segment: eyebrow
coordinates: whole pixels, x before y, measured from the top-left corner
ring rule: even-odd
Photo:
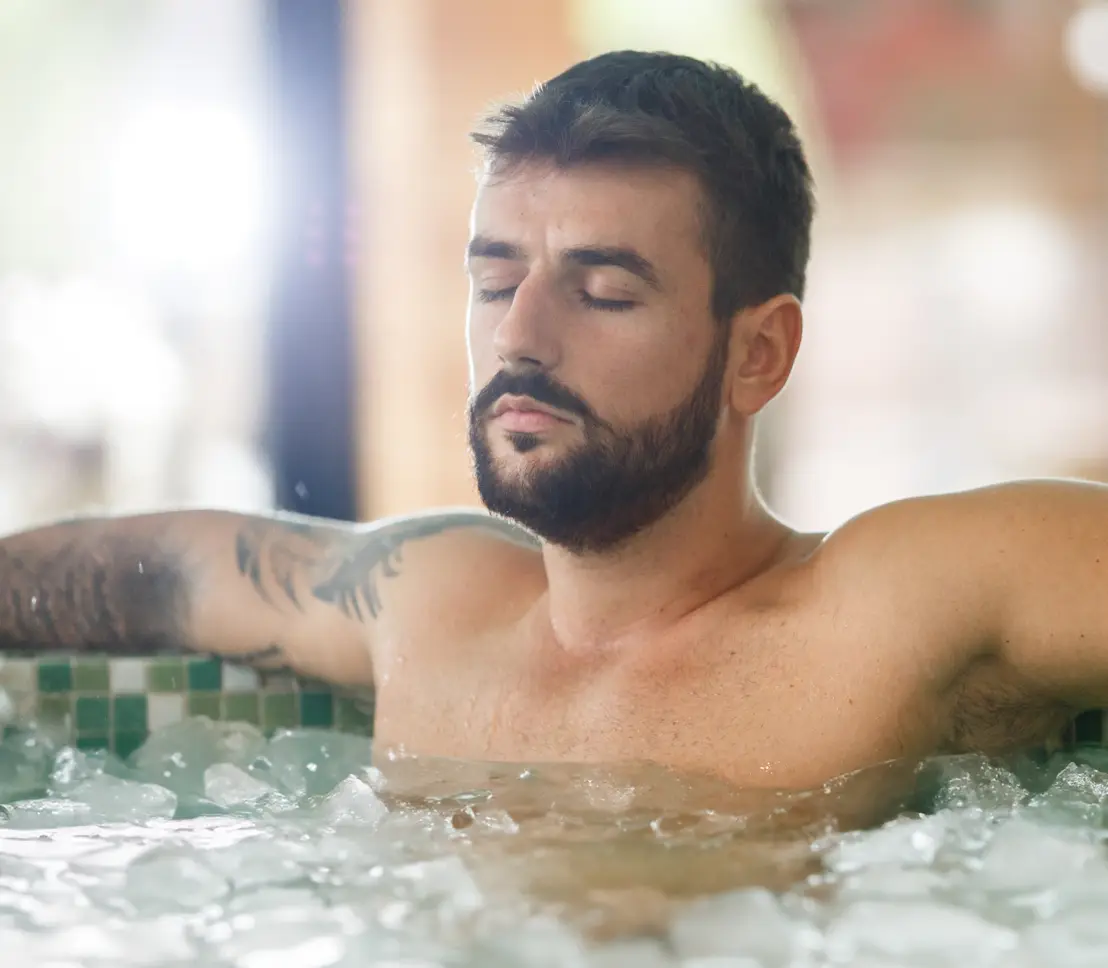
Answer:
[[[632,248],[609,246],[577,246],[565,250],[560,254],[563,260],[585,267],[601,267],[610,266],[622,269],[641,279],[656,291],[662,288],[659,276],[653,264]],[[526,261],[526,254],[523,248],[517,244],[478,235],[468,243],[466,256],[467,262],[476,258],[499,259],[511,261]]]

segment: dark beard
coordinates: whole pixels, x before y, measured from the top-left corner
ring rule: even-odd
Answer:
[[[668,413],[627,430],[618,430],[598,418],[584,402],[539,370],[498,373],[469,405],[469,441],[479,493],[487,509],[522,524],[544,540],[578,554],[609,552],[665,515],[707,476],[720,408],[727,353],[728,332],[722,325],[701,379],[688,398]],[[488,444],[484,415],[505,393],[524,395],[582,419],[586,442],[553,465],[531,471],[520,481],[508,482],[499,479]],[[517,452],[526,453],[542,442],[536,434],[514,433],[508,437]]]

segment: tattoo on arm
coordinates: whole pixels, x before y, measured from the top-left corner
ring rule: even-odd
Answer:
[[[281,598],[302,612],[304,594],[333,606],[347,616],[361,622],[379,616],[382,606],[379,588],[380,579],[396,577],[402,564],[402,547],[410,541],[459,528],[482,528],[523,547],[538,549],[538,541],[521,528],[503,520],[479,513],[448,512],[424,517],[398,520],[363,532],[335,533],[311,525],[284,521],[251,521],[240,530],[236,539],[236,561],[239,573],[248,578],[262,600],[277,607]]]
[[[153,654],[180,651],[188,647],[189,588],[182,561],[152,543],[100,534],[82,534],[83,527],[75,526],[76,534],[70,539],[40,539],[42,544],[0,548],[0,652],[27,652],[91,650],[123,654]]]

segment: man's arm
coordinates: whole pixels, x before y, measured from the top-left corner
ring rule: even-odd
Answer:
[[[212,653],[262,668],[290,668],[299,674],[353,686],[372,685],[371,633],[389,598],[389,587],[403,572],[403,550],[406,544],[457,530],[479,529],[521,544],[531,540],[525,531],[480,512],[463,509],[392,519],[361,527],[292,516],[261,517],[209,511],[189,511],[65,522],[0,539],[0,652],[97,651],[120,655],[186,651]]]
[[[1057,700],[1077,711],[1108,705],[1108,486],[1072,481],[1021,482],[995,488],[982,505],[980,532],[991,551],[990,569],[982,575],[983,584],[995,594],[997,655],[1048,698]]]

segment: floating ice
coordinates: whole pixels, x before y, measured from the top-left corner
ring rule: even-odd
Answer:
[[[482,891],[461,858],[450,856],[397,867],[393,872],[395,878],[410,885],[413,896],[421,898],[431,897],[445,899],[453,911],[466,909],[477,910],[484,900]]]
[[[276,792],[271,785],[260,781],[231,763],[220,763],[206,768],[204,775],[204,792],[207,799],[223,807],[230,808],[253,804]]]
[[[205,771],[216,763],[227,763],[246,768],[265,748],[265,738],[256,727],[245,723],[214,722],[206,717],[194,717],[156,731],[131,757],[130,765],[142,779],[164,786],[181,796],[203,796],[205,791]]]
[[[363,773],[371,763],[372,745],[370,738],[313,729],[296,730],[279,730],[270,741],[264,752],[251,767],[251,773],[260,779],[276,784],[295,797],[325,795],[348,776]]]
[[[173,818],[176,809],[177,797],[173,792],[155,784],[128,781],[104,774],[88,778],[69,791],[68,798],[88,806],[92,823],[128,821],[137,823],[151,820]]]
[[[122,896],[132,905],[135,911],[154,911],[195,910],[222,899],[228,894],[230,887],[228,879],[188,851],[177,849],[154,850],[138,859],[128,867]]]
[[[669,938],[674,951],[683,958],[748,957],[754,962],[775,965],[789,963],[817,943],[818,937],[812,929],[796,921],[784,912],[778,899],[767,890],[756,888],[718,895],[691,904],[677,915],[670,928]]]
[[[46,789],[46,782],[58,746],[46,734],[28,731],[18,731],[4,737],[0,745],[0,802],[9,802],[19,799],[41,795]]]
[[[851,905],[831,924],[826,937],[826,949],[837,963],[850,964],[859,956],[879,956],[897,960],[949,965],[986,965],[998,963],[1000,955],[1009,953],[1017,947],[1018,935],[1013,929],[993,923],[973,911],[938,902],[894,901],[862,901]]]
[[[1105,821],[1105,808],[1108,803],[1108,774],[1087,764],[1069,763],[1056,776],[1052,784],[1045,792],[1030,799],[1027,808],[1027,812],[1047,822],[1086,826],[1090,825],[1101,826]]]
[[[960,756],[943,757],[932,762],[940,787],[934,803],[937,808],[979,808],[985,810],[1009,810],[1027,799],[1027,790],[1014,773],[981,755],[968,754]]]
[[[34,798],[0,806],[0,822],[7,826],[15,828],[44,828],[71,825],[82,825],[90,822],[91,810],[88,804],[57,798]]]
[[[665,950],[659,942],[646,939],[616,941],[604,945],[588,953],[587,968],[677,968],[678,964]],[[726,965],[730,968],[733,962],[729,960]],[[688,965],[690,961],[685,961],[681,967]],[[711,967],[705,963],[705,968]]]
[[[388,815],[388,809],[369,784],[355,776],[348,776],[320,801],[316,809],[319,816],[329,823],[355,823],[376,826]]]
[[[843,873],[871,866],[892,863],[915,866],[932,864],[947,834],[945,819],[942,815],[919,818],[903,818],[894,820],[875,830],[846,835],[825,857],[826,865],[833,870]]]
[[[1021,820],[1012,820],[1000,827],[985,852],[979,867],[966,882],[968,888],[996,892],[1020,893],[1040,890],[1072,881],[1094,866],[1104,867],[1103,846],[1084,838],[1067,837],[1064,830],[1055,831]]]
[[[109,775],[123,779],[134,778],[132,774],[121,760],[113,754],[105,750],[85,752],[66,746],[57,753],[49,774],[49,790],[52,794],[65,796],[82,783],[96,776]]]
[[[0,742],[0,791],[26,791],[0,808],[0,962],[76,968],[211,965],[245,968],[466,965],[566,968],[806,968],[821,964],[860,968],[1099,968],[1108,963],[1107,751],[1002,763],[975,756],[937,758],[927,765],[937,809],[926,815],[906,814],[874,830],[828,835],[820,842],[823,872],[781,894],[759,886],[696,897],[697,884],[756,884],[739,848],[775,827],[757,817],[695,809],[690,784],[618,771],[411,761],[402,790],[369,766],[370,741],[312,730],[284,731],[267,743],[258,731],[193,719],[156,734],[126,765],[111,754],[79,752],[30,732]],[[625,868],[633,873],[624,907],[610,903],[612,878]],[[169,819],[188,810],[234,811],[235,816]],[[678,799],[645,809],[646,798],[672,789]],[[666,897],[663,884],[680,884],[681,895]]]

